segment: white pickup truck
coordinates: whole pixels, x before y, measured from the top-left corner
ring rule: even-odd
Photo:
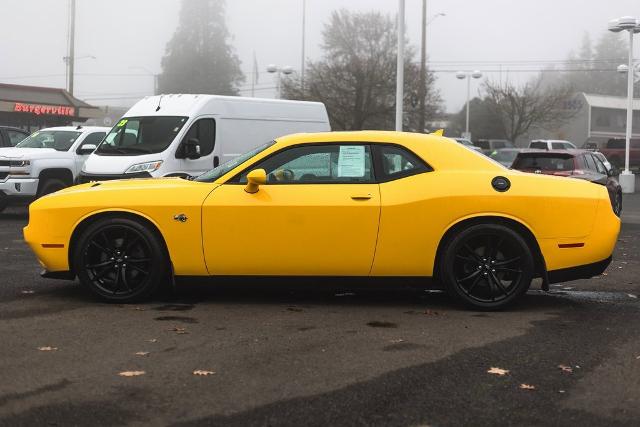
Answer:
[[[24,204],[44,195],[57,191],[73,184],[87,158],[96,148],[110,129],[103,127],[66,126],[43,129],[35,132],[14,147],[8,148],[0,148],[0,212],[11,204]]]

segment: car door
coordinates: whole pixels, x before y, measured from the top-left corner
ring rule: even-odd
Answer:
[[[364,144],[334,144],[307,144],[283,149],[254,165],[213,191],[203,205],[203,237],[205,258],[209,273],[213,275],[244,275],[297,276],[323,275],[338,276],[365,276],[369,274],[375,251],[380,209],[379,187],[374,178],[370,145]],[[247,173],[256,169],[265,169],[268,183],[260,186],[258,193],[250,194],[245,191]]]
[[[193,176],[199,175],[219,165],[219,157],[214,152],[216,144],[217,123],[213,117],[200,117],[193,122],[183,137],[175,155],[177,159],[180,159],[180,172]],[[187,158],[184,151],[187,145],[190,140],[197,140],[200,148],[200,154],[198,158]]]
[[[76,145],[74,153],[75,171],[76,177],[80,172],[84,164],[88,157],[92,153],[84,153],[80,152],[81,148],[86,145],[94,145],[97,147],[102,141],[106,135],[106,132],[93,132],[88,134]]]

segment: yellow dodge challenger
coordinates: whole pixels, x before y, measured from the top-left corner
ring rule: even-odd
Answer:
[[[512,171],[452,140],[441,136],[391,132],[367,131],[288,135],[259,147],[192,180],[178,178],[121,180],[89,183],[69,188],[39,199],[30,206],[30,219],[23,235],[44,268],[43,277],[71,279],[75,278],[104,300],[122,302],[141,300],[179,276],[246,276],[405,277],[431,279],[472,308],[490,310],[508,306],[526,292],[534,278],[541,277],[543,289],[556,282],[592,277],[603,272],[610,262],[621,223],[614,213],[605,187],[590,182]]]

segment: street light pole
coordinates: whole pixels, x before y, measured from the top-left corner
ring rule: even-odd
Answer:
[[[633,88],[634,78],[633,41],[634,33],[640,32],[640,19],[629,16],[626,16],[609,21],[609,31],[617,33],[623,31],[628,31],[629,35],[629,50],[627,80],[627,108],[625,156],[625,168],[619,176],[619,182],[622,188],[623,193],[635,193],[635,175],[629,170],[630,151],[630,147],[633,128]]]
[[[404,30],[405,18],[405,0],[399,0],[398,21],[398,35],[397,70],[396,93],[396,106],[395,129],[401,132],[403,128],[404,80],[404,36],[405,28]]]
[[[280,67],[274,64],[269,64],[266,71],[272,74],[276,74],[276,90],[278,99],[282,98],[281,87],[281,74],[289,75],[293,73],[293,67],[289,66]]]
[[[305,50],[306,28],[306,0],[303,0],[302,7],[302,37],[301,60],[301,91],[304,96],[305,72]]]
[[[461,79],[459,80],[466,79],[467,81],[467,85],[466,108],[466,120],[465,133],[463,137],[471,140],[471,135],[469,130],[470,122],[470,99],[471,79],[478,79],[482,77],[482,72],[476,70],[471,73],[460,71],[456,73],[456,78]]]
[[[75,18],[76,0],[70,0],[70,12],[69,49],[67,67],[68,65],[68,91],[72,96],[74,92],[74,76],[75,54]]]

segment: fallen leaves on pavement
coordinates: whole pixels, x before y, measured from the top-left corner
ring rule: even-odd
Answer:
[[[24,290],[20,292],[23,294],[33,294],[36,292],[32,290]]]
[[[571,366],[564,365],[560,364],[562,365],[558,365],[558,368],[562,370],[564,372],[569,373],[573,373],[573,368],[569,367]]]
[[[628,294],[627,293],[628,297],[635,299],[639,298],[638,297],[637,295],[633,294]]]
[[[527,384],[521,383],[523,384],[520,384],[519,388],[525,390],[535,390],[536,388],[535,386]]]
[[[48,346],[44,346],[42,347],[38,347],[38,350],[41,351],[56,351],[59,349],[56,347]]]
[[[151,339],[145,340],[150,343],[154,343],[158,342],[158,340],[154,338],[155,339]]]
[[[496,367],[492,367],[486,372],[488,373],[500,376],[504,376],[508,374],[511,371],[504,369],[503,369]]]
[[[139,351],[134,354],[137,356],[139,356],[144,357],[149,355],[149,352],[141,351]]]
[[[200,376],[207,376],[215,374],[215,372],[214,371],[202,370],[194,370],[193,373],[193,375]]]
[[[174,327],[167,330],[174,332],[175,332],[178,334],[188,334],[188,333],[184,327]]]
[[[144,375],[147,372],[143,371],[125,371],[118,373],[119,376],[126,377],[132,377]]]

